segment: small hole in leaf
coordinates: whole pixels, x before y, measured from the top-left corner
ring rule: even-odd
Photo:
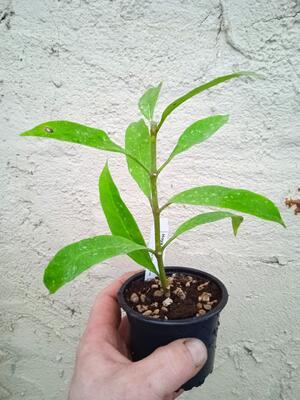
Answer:
[[[49,127],[45,127],[44,130],[46,133],[53,133],[53,129]]]

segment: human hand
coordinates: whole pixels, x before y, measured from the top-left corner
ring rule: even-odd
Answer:
[[[131,362],[128,346],[129,333],[127,317],[122,318],[119,305],[116,298],[119,288],[132,273],[128,273],[116,280],[99,294],[91,311],[87,327],[79,345],[75,369],[70,388],[69,400],[172,400],[179,396],[183,391],[179,388],[202,368],[207,358],[206,346],[199,340],[191,338],[177,340],[157,350],[143,360],[136,362]]]

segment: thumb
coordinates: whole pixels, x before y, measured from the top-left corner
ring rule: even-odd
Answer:
[[[157,395],[163,397],[177,391],[182,385],[196,374],[203,366],[207,359],[207,351],[205,345],[200,340],[193,338],[189,338],[187,339],[179,339],[165,346],[159,348],[146,358],[138,362],[140,369],[148,384],[148,387],[151,387]]]

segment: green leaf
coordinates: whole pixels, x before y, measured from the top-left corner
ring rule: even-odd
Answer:
[[[123,254],[127,254],[136,250],[143,249],[144,247],[125,238],[116,236],[103,235],[89,238],[80,241],[67,246],[60,250],[49,263],[44,273],[44,283],[48,290],[52,293],[56,292],[62,286],[73,279],[87,269],[95,264],[99,263],[109,258]]]
[[[163,112],[161,119],[158,125],[158,130],[162,125],[163,123],[170,114],[180,105],[194,96],[212,87],[231,79],[240,77],[245,76],[257,78],[262,78],[259,74],[253,72],[247,71],[242,71],[219,77],[208,82],[195,88],[184,95],[177,99],[169,105],[166,108]]]
[[[194,145],[202,142],[206,140],[211,136],[228,121],[229,117],[228,115],[216,115],[202,119],[194,123],[186,129],[180,137],[176,146],[172,152],[170,158],[172,158],[182,152],[187,150]]]
[[[143,119],[142,119],[137,122],[131,123],[128,127],[126,131],[125,140],[125,149],[126,153],[136,158],[146,169],[150,170],[151,162],[151,147],[149,131]],[[142,166],[137,163],[131,158],[127,156],[127,161],[128,169],[133,178],[137,183],[146,196],[149,198],[151,194],[150,178],[149,174]]]
[[[179,226],[176,231],[174,235],[176,237],[193,228],[200,225],[204,224],[218,221],[227,218],[231,218],[235,223],[233,229],[235,236],[237,232],[240,225],[243,221],[243,217],[233,214],[229,212],[216,211],[216,212],[203,213],[192,218],[188,220]]]
[[[217,211],[215,212],[204,213],[196,216],[186,221],[178,227],[173,236],[168,240],[168,244],[170,243],[180,235],[200,225],[213,222],[227,218],[232,218],[232,224],[234,235],[236,236],[238,229],[240,225],[243,221],[243,217],[227,212]]]
[[[124,149],[112,141],[104,131],[72,122],[66,121],[49,121],[21,134],[21,136],[34,136],[47,138],[76,143],[87,146],[103,150],[121,153],[125,153]]]
[[[284,226],[285,226],[278,209],[273,202],[263,196],[244,189],[235,189],[219,186],[203,186],[190,189],[180,193],[174,196],[169,200],[168,204],[175,203],[209,206],[213,206],[238,211],[255,216],[262,219],[279,223]]]
[[[107,163],[99,177],[99,191],[101,204],[109,226],[112,234],[115,235],[124,237],[133,241],[145,247],[146,247],[145,241],[133,216],[123,201],[115,184],[112,178]],[[145,250],[139,250],[132,253],[128,254],[131,258],[139,264],[145,267],[151,271],[156,273],[156,270],[147,251]]]
[[[145,117],[147,119],[151,121],[152,120],[154,111],[161,88],[162,84],[161,82],[157,87],[150,87],[144,94],[140,99],[138,104],[141,112]]]
[[[239,227],[243,221],[244,218],[240,216],[234,216],[236,217],[232,217],[232,225],[233,231],[235,236],[237,236],[238,231]]]

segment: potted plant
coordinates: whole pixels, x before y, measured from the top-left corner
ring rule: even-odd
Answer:
[[[159,206],[158,195],[158,177],[175,156],[208,139],[228,121],[228,115],[213,115],[195,122],[184,130],[174,148],[161,166],[157,166],[157,138],[161,127],[170,114],[183,103],[203,91],[228,80],[244,76],[257,77],[253,72],[237,72],[217,78],[190,91],[167,106],[158,123],[153,120],[154,109],[162,86],[150,87],[139,100],[139,109],[145,118],[129,124],[125,136],[125,148],[113,142],[103,130],[97,129],[66,121],[52,121],[44,123],[22,134],[22,136],[35,136],[71,142],[93,147],[102,150],[120,153],[126,157],[129,172],[147,198],[152,209],[155,235],[155,248],[148,248],[136,221],[122,199],[106,164],[100,176],[99,183],[100,201],[112,235],[104,235],[88,238],[64,247],[51,260],[44,272],[44,283],[51,294],[93,265],[120,254],[126,254],[134,261],[154,274],[152,279],[146,281],[142,272],[135,274],[124,283],[118,294],[119,303],[128,315],[131,329],[131,351],[133,360],[138,360],[146,356],[158,347],[178,338],[187,337],[197,337],[206,344],[208,351],[208,359],[203,369],[182,387],[188,390],[203,383],[205,378],[213,369],[214,355],[219,317],[221,311],[227,303],[228,295],[225,286],[215,277],[205,272],[186,267],[164,267],[163,254],[168,245],[185,232],[198,226],[226,218],[230,218],[235,236],[244,218],[239,213],[247,214],[285,226],[276,205],[264,196],[242,189],[236,189],[220,186],[202,186],[189,189],[172,196],[166,204]],[[164,244],[160,240],[161,231],[160,218],[163,211],[172,204],[188,204],[212,207],[216,210],[197,215],[181,224]]]

